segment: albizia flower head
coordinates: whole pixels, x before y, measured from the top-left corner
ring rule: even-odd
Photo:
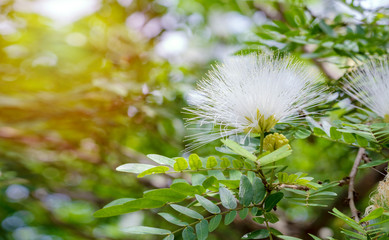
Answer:
[[[372,210],[383,207],[386,211],[387,210],[389,209],[389,175],[386,175],[384,180],[379,182],[378,185],[376,192],[371,196],[370,201],[372,205],[371,205],[366,208],[365,215],[368,215]]]
[[[384,118],[385,122],[389,122],[389,68],[388,59],[379,60],[375,60],[371,59],[361,66],[356,69],[350,73],[346,79],[347,84],[344,88],[345,92],[351,97],[357,100],[369,108],[380,117]]]
[[[277,54],[273,55],[267,54],[252,54],[250,55],[228,57],[222,64],[214,66],[205,79],[199,82],[198,88],[191,97],[190,106],[187,110],[196,117],[188,119],[188,124],[210,124],[214,127],[218,126],[211,132],[201,132],[190,136],[189,140],[193,141],[189,148],[195,148],[217,139],[236,134],[243,133],[247,134],[268,132],[279,122],[291,122],[299,119],[299,112],[315,106],[328,97],[324,93],[325,87],[317,83],[321,76],[314,72],[311,68],[307,67],[301,62],[290,56],[281,57]]]

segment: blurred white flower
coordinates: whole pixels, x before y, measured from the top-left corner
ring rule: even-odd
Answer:
[[[379,116],[383,118],[387,122],[389,122],[389,69],[388,58],[381,60],[370,60],[349,74],[346,79],[347,84],[344,87],[345,92],[351,97],[357,100],[369,108],[375,113]]]
[[[214,66],[206,78],[199,82],[198,88],[190,97],[189,103],[191,107],[185,110],[196,116],[188,120],[188,125],[197,124],[211,126],[212,131],[201,131],[187,138],[192,142],[189,146],[188,150],[194,149],[214,140],[239,133],[263,133],[271,130],[278,122],[290,122],[300,119],[299,111],[313,107],[325,100],[328,96],[324,92],[326,88],[318,82],[320,75],[314,72],[311,68],[307,67],[301,62],[290,56],[282,57],[278,55],[262,54],[250,54],[252,55],[228,57],[222,64]],[[216,125],[219,130],[214,130]]]

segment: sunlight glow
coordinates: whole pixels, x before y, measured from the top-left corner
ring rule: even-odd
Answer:
[[[31,2],[23,0],[16,1],[14,6],[16,10],[26,12],[34,12],[52,19],[56,24],[61,25],[65,25],[70,24],[82,18],[95,12],[100,9],[101,5],[101,0],[44,0],[39,0],[35,2]]]

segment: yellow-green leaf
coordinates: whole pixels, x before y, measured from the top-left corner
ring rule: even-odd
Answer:
[[[144,171],[137,176],[139,178],[141,178],[147,175],[157,174],[164,173],[169,170],[169,167],[163,166],[160,166],[156,167],[149,169],[145,171]]]
[[[200,169],[202,167],[202,163],[198,155],[196,154],[191,154],[189,157],[189,164],[191,169],[194,170]]]
[[[174,170],[176,171],[180,171],[184,170],[188,168],[188,163],[185,158],[181,157],[179,158],[177,158],[175,163],[174,166]]]
[[[212,156],[210,156],[207,160],[206,164],[206,168],[212,168],[216,167],[218,163],[217,162],[216,158]]]
[[[233,141],[229,139],[224,139],[226,140],[221,140],[224,144],[234,152],[252,161],[255,161],[256,159],[256,157],[251,153],[245,149],[240,145],[234,141]]]

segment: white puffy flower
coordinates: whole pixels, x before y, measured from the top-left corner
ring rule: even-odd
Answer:
[[[324,86],[317,83],[320,76],[301,62],[290,56],[285,57],[275,56],[268,54],[253,54],[244,56],[235,56],[227,58],[222,64],[214,66],[205,79],[199,82],[197,90],[191,96],[190,102],[191,107],[187,109],[195,117],[188,119],[188,124],[212,125],[212,132],[203,131],[188,137],[193,142],[189,148],[190,150],[217,139],[236,134],[243,133],[248,134],[269,132],[278,122],[291,122],[300,118],[299,112],[317,105],[327,97]],[[216,131],[213,127],[218,126]]]
[[[345,92],[351,97],[357,100],[369,108],[380,117],[384,118],[386,122],[389,122],[389,68],[388,59],[380,60],[375,60],[371,59],[361,66],[349,74],[346,79],[347,84],[344,88]]]

